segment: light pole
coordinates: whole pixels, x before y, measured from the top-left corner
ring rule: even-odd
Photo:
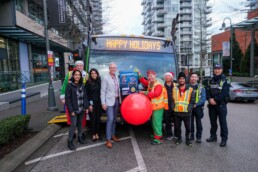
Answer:
[[[225,21],[227,18],[230,22],[230,36],[231,34],[230,43],[230,69],[229,74],[231,78],[232,81],[232,72],[233,74],[232,67],[232,63],[233,57],[232,59],[233,47],[233,29],[232,25],[231,18],[227,17],[225,18],[224,18],[221,29],[219,30],[224,30],[226,27]]]
[[[48,63],[49,82],[48,93],[48,106],[47,110],[50,111],[56,111],[58,110],[56,105],[55,98],[54,90],[52,82],[51,71],[51,65],[50,67]],[[48,59],[49,49],[50,51],[49,44],[48,30],[48,26],[47,9],[47,5],[46,1],[48,0],[43,0],[44,16],[44,26],[45,34],[46,50],[46,56]]]

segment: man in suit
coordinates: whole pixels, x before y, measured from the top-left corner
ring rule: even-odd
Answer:
[[[117,142],[121,141],[115,135],[116,120],[118,112],[119,102],[119,81],[117,76],[115,75],[117,68],[116,64],[113,61],[109,66],[109,74],[105,76],[102,80],[101,87],[101,100],[102,108],[106,111],[107,115],[106,132],[106,136],[107,140],[106,143],[106,147],[111,148],[112,148],[112,145],[111,140]]]

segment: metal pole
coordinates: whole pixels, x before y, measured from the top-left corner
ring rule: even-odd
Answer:
[[[253,29],[251,29],[251,35],[250,50],[250,77],[253,77],[254,75],[254,44],[255,30]]]
[[[52,82],[51,73],[51,66],[48,66],[49,79],[48,96],[48,106],[47,110],[50,111],[56,111],[58,110],[56,105],[55,98],[54,90]],[[48,0],[43,0],[44,16],[44,25],[45,35],[46,51],[46,57],[48,58],[49,45],[48,29],[48,25],[47,10],[47,5],[46,1]]]
[[[230,79],[232,82],[232,76],[233,72],[232,63],[233,57],[232,59],[233,49],[233,29],[232,25],[231,20],[232,19],[228,18],[230,21],[230,27],[231,37],[230,44],[231,48],[230,57],[230,71],[231,69]]]

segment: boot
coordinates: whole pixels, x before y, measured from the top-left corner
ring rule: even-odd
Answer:
[[[74,141],[69,141],[68,139],[68,148],[71,150],[76,150],[76,148],[73,142]]]
[[[78,142],[81,144],[85,144],[86,143],[82,136],[78,136]]]
[[[212,137],[211,135],[211,137],[206,139],[207,142],[216,142],[217,141],[217,137]]]

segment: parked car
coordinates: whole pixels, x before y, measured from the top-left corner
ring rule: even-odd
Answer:
[[[257,98],[258,100],[258,89],[251,86],[247,84],[236,82],[232,82],[231,85],[229,95],[231,101],[240,100],[247,100],[247,101],[252,103],[256,101]]]

